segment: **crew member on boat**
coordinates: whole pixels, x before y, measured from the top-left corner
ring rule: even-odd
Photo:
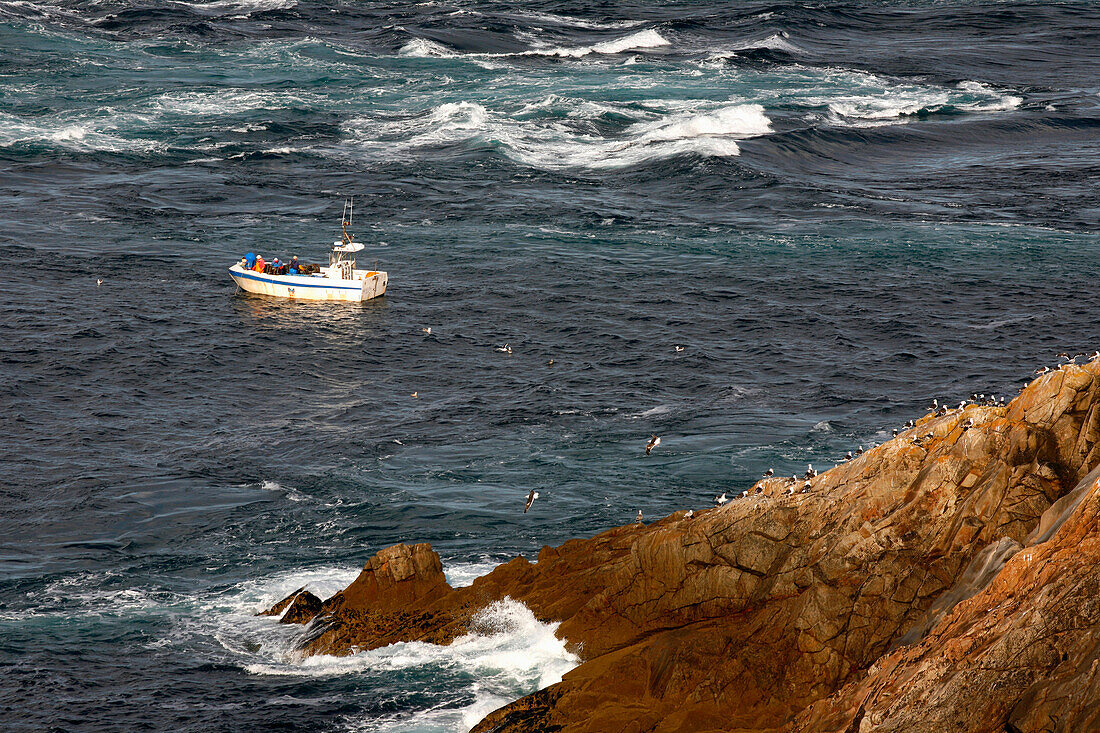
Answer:
[[[254,271],[262,273],[265,271],[265,263],[261,255],[257,255],[254,266],[252,268]]]

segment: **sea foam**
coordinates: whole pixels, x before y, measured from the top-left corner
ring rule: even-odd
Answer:
[[[670,42],[657,31],[652,29],[647,29],[619,38],[579,47],[553,47],[542,49],[531,49],[518,55],[529,55],[550,56],[570,58],[579,58],[593,54],[611,55],[620,53],[669,46]]]
[[[686,154],[709,156],[737,156],[740,151],[736,140],[771,133],[771,125],[762,105],[754,104],[696,107],[661,115],[646,113],[648,118],[629,125],[618,136],[606,137],[589,133],[552,116],[548,119],[529,120],[492,112],[479,103],[444,103],[419,118],[381,122],[362,118],[349,121],[346,128],[364,150],[384,157],[405,155],[420,147],[464,140],[479,140],[493,145],[509,158],[524,165],[549,170],[576,168],[609,169],[639,165]],[[524,117],[561,101],[549,99],[537,105],[526,105],[515,114]],[[584,117],[615,111],[603,105],[580,102],[586,108]],[[572,109],[566,116],[573,117]]]

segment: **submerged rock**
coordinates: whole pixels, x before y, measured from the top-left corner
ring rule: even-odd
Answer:
[[[489,714],[476,731],[791,731],[952,730],[985,731],[1097,729],[1100,689],[1096,674],[1100,649],[1100,474],[1089,473],[1100,463],[1100,364],[1057,369],[1035,381],[1007,406],[974,406],[920,419],[914,428],[815,478],[810,492],[789,494],[781,477],[758,481],[760,493],[685,517],[682,511],[647,526],[634,524],[540,551],[537,565],[517,557],[463,589],[447,586],[439,559],[428,545],[399,545],[379,552],[349,587],[324,602],[303,651],[344,655],[400,641],[447,643],[467,631],[472,615],[505,596],[525,603],[540,620],[561,622],[557,633],[583,661],[559,682]]]

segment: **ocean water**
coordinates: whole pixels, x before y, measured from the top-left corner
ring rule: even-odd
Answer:
[[[1100,10],[1091,2],[492,2],[354,3],[296,0],[0,2],[0,244],[8,292],[0,317],[0,707],[7,730],[338,731],[464,731],[492,708],[553,682],[577,662],[547,625],[513,602],[487,608],[470,635],[445,648],[411,643],[341,659],[297,657],[297,630],[251,615],[304,583],[322,596],[343,587],[375,551],[398,541],[431,541],[455,584],[467,583],[503,559],[631,521],[709,505],[714,494],[747,486],[762,472],[826,468],[854,447],[879,442],[930,403],[982,392],[1009,395],[1058,352],[1100,349],[1095,291],[1100,271]],[[247,251],[322,261],[349,196],[355,196],[362,263],[389,271],[389,294],[360,306],[282,302],[235,293],[225,269]],[[531,487],[541,495],[527,515],[521,505]],[[663,441],[648,459],[642,449],[652,433]]]

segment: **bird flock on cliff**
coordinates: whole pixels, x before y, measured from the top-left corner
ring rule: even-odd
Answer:
[[[780,487],[787,496],[810,493],[818,471],[809,463],[801,479],[796,475],[776,479],[774,468],[769,468],[753,486],[731,496],[727,490],[714,497],[713,504],[715,508],[725,506],[732,500],[764,495],[766,487],[773,481],[781,481]],[[992,407],[1006,407],[1006,397],[993,394],[973,393],[969,399],[961,400],[954,409],[934,398],[928,410],[938,418],[955,412],[964,410],[969,406]],[[1041,376],[1077,363],[1079,359],[1087,359],[1088,364],[1100,361],[1100,351],[1095,351],[1090,354],[1061,352],[1056,355],[1060,363],[1053,369],[1045,365],[1033,371],[1035,375]],[[915,445],[922,446],[936,437],[932,431],[907,438]],[[859,445],[854,452],[850,449],[834,466],[850,461],[866,452],[863,445]],[[649,456],[661,443],[661,438],[653,433],[644,446],[645,455]],[[540,494],[532,489],[526,496],[523,512],[527,513]],[[901,427],[900,431],[909,431],[917,425],[912,418]],[[512,348],[506,343],[503,347],[495,347],[496,351],[511,355]],[[973,420],[968,418],[959,424],[964,431],[973,426]],[[643,513],[638,509],[635,523],[643,523]],[[891,438],[900,437],[899,428],[892,428]],[[694,517],[694,511],[688,510],[682,517],[686,519]],[[430,327],[420,329],[429,336],[432,332]],[[676,345],[676,352],[682,352],[684,348]],[[867,450],[873,449],[878,444],[872,443]],[[548,364],[553,365],[555,360],[551,359]],[[415,391],[411,396],[418,397]]]
[[[761,496],[766,499],[765,489],[771,480],[782,481],[780,487],[787,496],[809,493],[819,472],[810,464],[800,480],[796,475],[776,479],[774,468],[767,469],[758,482],[748,489],[733,494],[732,499],[745,499],[751,496]],[[1007,407],[1006,397],[993,394],[973,393],[969,399],[962,400],[953,408],[935,398],[927,410],[938,418],[949,414],[965,410],[968,406],[991,407]],[[1086,358],[1089,363],[1100,361],[1100,351],[1095,351],[1090,354],[1060,352],[1057,356],[1060,362],[1055,369],[1045,366],[1035,370],[1034,375],[1042,375],[1063,369],[1067,365],[1078,363],[1078,359]],[[935,438],[933,431],[907,438],[915,445],[922,446]],[[850,461],[866,452],[862,444],[853,451],[849,450],[834,466]],[[715,508],[721,507],[732,501],[726,490],[712,499]],[[660,439],[655,433],[644,447],[647,457],[660,443]],[[974,423],[970,417],[958,424],[963,431],[968,430]],[[916,421],[911,419],[902,426],[901,430],[907,431],[916,427]],[[891,438],[899,438],[899,428],[892,428]],[[684,519],[691,518],[694,513],[690,510],[683,515]],[[636,523],[642,523],[642,513],[639,509]],[[867,450],[874,448],[878,444],[872,443]]]

